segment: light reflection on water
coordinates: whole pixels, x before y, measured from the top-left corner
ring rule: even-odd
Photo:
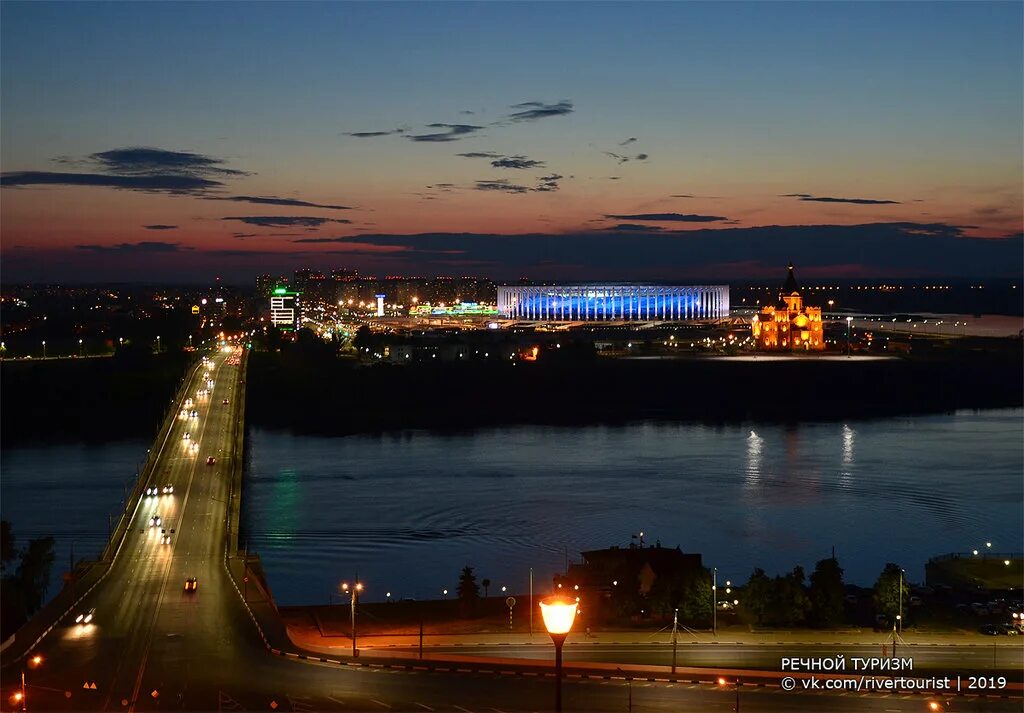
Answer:
[[[261,553],[277,598],[284,603],[326,602],[338,581],[357,571],[369,586],[366,597],[380,599],[386,591],[422,599],[454,587],[461,566],[472,565],[480,578],[524,592],[531,565],[541,588],[581,550],[628,544],[632,533],[644,530],[645,541],[699,552],[726,577],[743,581],[755,565],[774,573],[829,556],[833,544],[850,580],[869,586],[887,561],[898,561],[919,581],[927,557],[994,539],[1018,550],[1022,530],[1022,413],[1021,409],[844,423],[722,426],[644,422],[620,427],[511,427],[451,435],[412,431],[372,436],[314,437],[251,429],[244,509],[248,545]]]

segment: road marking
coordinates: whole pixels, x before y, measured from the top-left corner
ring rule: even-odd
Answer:
[[[454,707],[465,713],[473,713],[473,712],[466,708],[455,704],[452,704]]]
[[[417,702],[415,704],[428,711],[432,711],[435,710],[431,707],[421,703]]]
[[[390,710],[392,706],[376,699],[369,699],[370,701],[383,707]]]
[[[341,700],[331,696],[326,696],[327,699],[333,702],[343,706],[345,705],[344,701]]]

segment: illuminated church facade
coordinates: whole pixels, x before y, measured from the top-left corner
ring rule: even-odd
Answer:
[[[794,274],[794,265],[788,264],[788,275],[776,305],[767,305],[752,320],[752,331],[755,344],[759,350],[784,351],[819,351],[824,349],[822,316],[820,307],[809,307],[804,305]]]

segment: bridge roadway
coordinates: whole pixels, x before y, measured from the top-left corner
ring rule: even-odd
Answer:
[[[174,494],[140,499],[131,515],[132,523],[105,578],[85,598],[67,620],[59,623],[34,651],[45,659],[40,667],[25,667],[28,710],[183,711],[261,710],[266,711],[501,711],[550,709],[553,699],[552,677],[418,672],[378,668],[353,668],[272,656],[266,649],[224,566],[230,480],[236,457],[234,427],[243,417],[239,405],[240,367],[227,363],[228,353],[212,355],[213,394],[203,399],[195,395],[205,385],[205,368],[192,373],[186,392],[194,401],[200,418],[177,421],[161,444],[151,486],[174,485]],[[713,685],[568,679],[565,684],[565,709],[581,711],[622,711],[630,704],[638,711],[732,711],[735,693]],[[741,688],[744,711],[922,711],[925,705],[922,696],[784,693],[778,689]],[[16,691],[24,662],[4,668],[2,710],[18,709],[11,696]],[[972,700],[970,710],[1019,710],[1019,700]],[[158,529],[148,527],[152,515],[160,515],[168,531],[175,530],[170,544],[161,544]],[[88,627],[74,624],[75,613],[95,607],[95,619]],[[191,455],[183,435],[187,430],[201,447]],[[183,591],[185,578],[198,578],[198,592]],[[218,460],[212,467],[205,464],[210,454]]]

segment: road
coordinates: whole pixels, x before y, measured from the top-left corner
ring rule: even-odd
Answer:
[[[287,659],[268,654],[224,566],[230,473],[236,457],[232,436],[236,421],[242,419],[237,398],[241,373],[224,352],[212,356],[213,393],[206,398],[196,396],[208,378],[204,367],[190,375],[186,394],[194,400],[199,418],[178,420],[159,447],[153,486],[172,485],[174,494],[139,500],[131,516],[132,523],[107,575],[72,614],[38,646],[43,664],[26,670],[28,710],[69,711],[245,710],[280,711],[482,711],[547,710],[552,706],[554,680],[549,676],[418,672],[377,667],[348,667]],[[736,692],[715,685],[569,678],[565,684],[565,710],[610,711],[726,711],[732,710]],[[922,697],[845,694],[783,693],[777,689],[745,687],[740,692],[744,711],[922,711]],[[1019,700],[958,700],[952,710],[1019,711]],[[2,671],[3,708],[10,711],[22,669],[18,664]],[[159,528],[148,527],[153,515],[160,515],[167,530],[175,529],[170,544],[161,544]],[[95,607],[95,619],[88,627],[74,624],[74,613]],[[198,577],[198,592],[183,591],[186,577]],[[189,443],[199,442],[198,453],[191,453]],[[205,465],[210,455],[217,459],[214,466]]]

